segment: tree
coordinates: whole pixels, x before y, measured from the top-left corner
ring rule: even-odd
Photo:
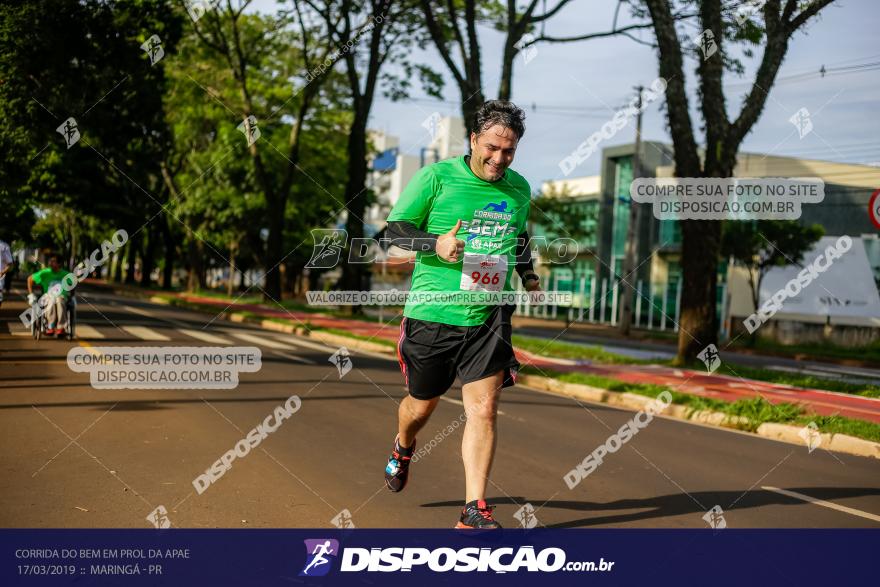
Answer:
[[[594,231],[587,229],[586,222],[589,217],[587,206],[574,195],[568,185],[564,185],[560,190],[551,183],[547,190],[532,199],[532,205],[530,209],[530,223],[541,225],[545,228],[545,232],[554,237],[564,236],[579,241],[594,236]]]
[[[0,10],[0,112],[6,124],[0,131],[0,141],[6,161],[0,173],[0,200],[8,202],[17,219],[34,223],[34,211],[75,211],[76,223],[60,233],[50,230],[41,235],[70,236],[70,241],[54,243],[76,258],[85,254],[98,235],[90,234],[91,226],[125,228],[134,236],[148,217],[147,210],[157,204],[152,193],[156,187],[162,142],[162,97],[165,87],[164,68],[151,62],[141,45],[155,34],[164,50],[170,51],[179,35],[179,21],[167,1],[136,1],[111,3],[95,0],[43,0],[35,2],[6,2]],[[55,130],[70,117],[74,118],[80,136],[68,145]],[[104,221],[93,225],[85,217]]]
[[[376,92],[383,85],[388,96],[395,100],[405,98],[410,84],[407,76],[395,75],[382,68],[390,64],[397,64],[405,75],[418,70],[423,80],[437,79],[426,68],[412,65],[406,58],[416,39],[415,34],[420,25],[414,15],[414,4],[405,0],[303,0],[322,19],[326,34],[342,55],[339,60],[344,61],[353,114],[353,119],[349,130],[347,152],[348,157],[347,168],[348,177],[343,198],[346,215],[346,230],[350,241],[364,237],[364,216],[372,194],[365,188],[368,171],[367,126]],[[368,274],[364,264],[346,263],[343,267],[340,288],[351,290],[369,289]]]
[[[732,177],[740,144],[759,118],[794,34],[834,0],[767,0],[759,11],[750,14],[742,9],[760,4],[752,2],[724,3],[720,0],[630,0],[637,16],[650,15],[656,42],[660,76],[666,80],[666,115],[674,149],[674,176],[684,178],[723,178]],[[683,276],[677,361],[690,362],[706,345],[717,342],[718,320],[716,312],[716,278],[721,242],[721,222],[685,220],[682,224],[682,266]],[[741,71],[742,65],[727,49],[727,42],[745,45],[747,52],[763,43],[764,48],[758,69],[738,115],[732,120],[728,115],[722,78],[725,71]],[[703,121],[705,154],[701,157],[689,109],[684,62],[686,53],[697,59],[699,110]],[[700,48],[676,27],[672,5],[697,6],[704,42],[711,36],[712,43],[704,58]]]
[[[477,31],[477,24],[487,24],[506,33],[503,47],[498,99],[511,100],[515,57],[525,48],[536,41],[529,31],[538,24],[542,24],[560,11],[571,0],[558,0],[552,8],[540,14],[536,14],[538,0],[531,0],[522,12],[518,10],[516,0],[499,1],[495,0],[480,1],[476,0],[450,1],[444,4],[425,0],[420,0],[428,33],[455,81],[460,93],[462,112],[466,130],[466,138],[470,136],[473,117],[485,100],[485,93],[482,82],[481,51]],[[456,63],[455,54],[460,56],[460,63]]]
[[[821,225],[816,224],[805,226],[793,221],[761,220],[757,221],[729,221],[724,223],[721,250],[722,257],[732,258],[734,262],[746,268],[755,312],[757,312],[760,302],[760,288],[766,273],[772,268],[793,265],[800,265],[804,255],[825,233]],[[754,344],[757,336],[753,332],[750,337],[750,344]]]
[[[299,162],[303,129],[321,89],[332,67],[316,68],[329,55],[330,47],[311,44],[315,33],[300,20],[301,35],[291,36],[289,12],[274,23],[257,16],[243,14],[252,0],[239,0],[235,5],[229,0],[224,5],[209,11],[193,24],[194,31],[203,44],[222,58],[229,70],[226,79],[237,95],[223,94],[223,100],[238,110],[234,114],[247,132],[251,133],[258,124],[262,134],[267,124],[284,124],[284,116],[292,121],[286,127],[286,144],[279,148],[271,141],[248,140],[247,151],[253,166],[253,177],[265,200],[267,234],[264,263],[266,267],[264,297],[277,302],[281,297],[281,280],[279,267],[284,261],[283,245],[287,203],[293,186],[297,181],[305,180]],[[272,158],[281,158],[283,162],[278,176],[272,173]]]
[[[205,288],[208,268],[228,268],[227,292],[241,284],[241,270],[260,266],[282,286],[280,268],[295,268],[303,241],[292,241],[290,235],[308,233],[308,228],[325,223],[337,199],[327,197],[329,190],[339,190],[344,176],[344,161],[338,160],[344,151],[345,126],[350,118],[344,111],[344,81],[337,72],[324,73],[305,109],[299,101],[305,98],[307,73],[302,67],[320,53],[313,30],[287,13],[275,19],[251,14],[215,16],[216,23],[205,16],[196,24],[205,30],[190,29],[169,64],[173,83],[166,99],[167,120],[173,139],[163,162],[163,178],[172,196],[169,210],[186,230],[178,239],[184,243],[189,289]],[[213,39],[232,38],[230,18],[235,20],[241,44],[249,49],[243,58],[248,65],[244,87],[226,52],[211,46]],[[256,116],[260,137],[250,146],[241,132],[245,124],[231,109],[247,110],[241,94],[245,86],[252,102],[262,108]],[[266,288],[263,295],[277,302],[280,298]],[[280,230],[279,243],[273,241],[272,230]],[[268,199],[263,181],[271,185]],[[317,149],[323,157],[312,156]]]

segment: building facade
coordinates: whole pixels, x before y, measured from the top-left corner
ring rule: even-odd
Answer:
[[[867,211],[873,192],[880,187],[880,169],[868,166],[747,153],[739,155],[734,177],[769,178],[815,177],[825,182],[825,198],[821,204],[803,204],[800,224],[821,224],[827,237],[850,236],[860,251],[851,257],[864,257],[865,262],[848,262],[849,282],[873,285],[873,289],[859,296],[850,294],[833,295],[833,284],[824,288],[830,291],[817,297],[848,308],[846,316],[827,307],[789,314],[778,312],[777,322],[792,321],[822,323],[826,339],[829,325],[866,328],[871,331],[854,336],[847,334],[847,343],[877,339],[880,315],[877,309],[877,285],[880,281],[880,243],[877,230]],[[619,282],[622,276],[630,219],[630,187],[633,177],[634,144],[605,148],[602,153],[601,176],[546,182],[541,188],[545,197],[565,197],[578,204],[595,234],[579,238],[579,252],[574,261],[565,265],[541,264],[546,284],[574,293],[575,305],[568,315],[614,324],[622,286]],[[655,219],[649,204],[642,204],[636,214],[635,244],[637,269],[626,280],[636,288],[635,318],[639,326],[676,329],[681,285],[681,232],[679,221]],[[719,264],[717,311],[723,325],[722,334],[729,334],[753,309],[747,276],[743,269],[730,267],[723,259]],[[673,177],[673,151],[671,145],[643,141],[640,158],[641,177]],[[532,233],[556,236],[565,228],[536,223]],[[775,283],[774,272],[781,274],[784,269],[772,269],[766,283]],[[762,287],[761,300],[769,298],[773,292]],[[856,305],[863,308],[861,316],[851,310]]]

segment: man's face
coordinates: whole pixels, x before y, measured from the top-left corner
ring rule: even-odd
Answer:
[[[500,125],[494,125],[478,135],[472,131],[470,140],[471,152],[470,166],[474,173],[483,180],[490,181],[498,181],[513,161],[518,142],[516,134],[510,129]]]
[[[57,272],[60,268],[60,264],[57,258],[53,257],[49,259],[49,266],[52,270],[53,272]]]

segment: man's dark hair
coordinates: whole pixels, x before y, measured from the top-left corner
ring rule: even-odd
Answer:
[[[495,125],[499,125],[511,129],[517,136],[517,140],[521,139],[525,131],[525,115],[524,111],[511,102],[502,100],[489,100],[482,105],[474,116],[472,130],[478,135]]]
[[[56,252],[50,252],[47,256],[47,262],[53,260],[51,259],[55,259],[59,264],[62,263],[62,259],[60,254]]]

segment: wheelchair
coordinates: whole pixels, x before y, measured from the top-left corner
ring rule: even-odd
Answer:
[[[44,309],[40,307],[40,299],[38,298],[31,307],[33,319],[30,325],[32,337],[36,340],[51,336],[46,333],[48,326],[48,322],[44,313]],[[68,327],[65,332],[64,336],[68,341],[72,341],[75,337],[76,325],[76,298],[75,291],[71,291],[66,301],[66,305],[68,321]]]

